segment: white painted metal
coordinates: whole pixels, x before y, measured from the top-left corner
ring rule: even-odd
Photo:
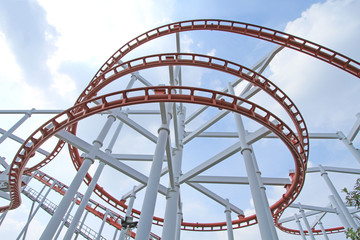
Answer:
[[[319,219],[318,224],[321,230],[325,240],[329,240],[329,239],[325,230],[321,221]]]
[[[149,237],[151,229],[153,214],[154,214],[157,192],[158,192],[160,179],[164,155],[168,137],[170,132],[169,127],[171,116],[171,114],[168,107],[166,110],[167,112],[161,114],[165,114],[169,116],[166,124],[162,124],[158,132],[159,135],[157,140],[157,144],[155,150],[154,157],[149,176],[146,189],[142,208],[140,218],[137,234],[135,240],[147,240]],[[171,107],[171,104],[167,105]]]
[[[333,195],[329,195],[329,199],[331,203],[336,210],[340,220],[342,223],[344,228],[347,229],[351,228],[350,224],[346,218],[343,212],[342,212],[338,203]]]
[[[234,240],[233,228],[232,227],[231,211],[229,205],[230,204],[227,204],[225,208],[226,221],[227,228],[228,240]],[[229,203],[229,199],[226,199],[227,203],[228,203]]]
[[[62,229],[67,221],[68,221],[70,214],[75,204],[78,199],[79,193],[77,193],[74,198],[70,207],[62,221],[56,234],[54,238],[54,240],[57,240],[62,230]],[[78,223],[77,221],[76,223]]]
[[[319,165],[320,171],[321,171],[321,175],[325,181],[329,188],[339,208],[338,210],[342,212],[344,215],[346,219],[352,228],[357,229],[358,229],[358,225],[355,222],[345,205],[336,189],[328,176],[327,172],[323,169],[321,165]]]
[[[265,192],[262,183],[258,180],[261,180],[258,174],[256,159],[253,157],[251,148],[248,144],[245,137],[246,133],[244,125],[240,114],[233,113],[238,133],[239,139],[241,146],[241,153],[243,157],[249,181],[249,184],[254,205],[256,213],[261,236],[263,240],[270,239],[274,240],[278,239],[270,210]],[[232,84],[228,84],[228,89],[230,93],[234,95],[234,91],[231,85]]]
[[[309,236],[311,240],[315,240],[315,238],[313,234],[312,230],[305,214],[304,213],[304,209],[303,209],[301,204],[299,203],[298,202],[299,207],[299,211],[301,215],[305,225],[308,231]]]
[[[4,135],[0,137],[0,144],[11,134],[23,123],[30,117],[31,117],[32,111],[36,109],[32,109],[29,111],[24,113],[26,114],[16,123],[7,131],[3,134]]]
[[[355,138],[359,132],[360,130],[360,113],[357,113],[356,115],[357,119],[349,133],[348,132],[347,138],[351,143]]]
[[[357,160],[360,164],[360,151],[353,146],[352,142],[349,141],[344,134],[340,131],[336,133],[338,134],[340,140],[344,143],[344,144]]]
[[[299,230],[303,240],[306,240],[305,234],[301,224],[299,218],[297,214],[294,214],[294,218],[296,219],[296,222],[298,226]]]

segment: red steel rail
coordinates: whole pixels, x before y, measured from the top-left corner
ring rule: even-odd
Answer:
[[[275,212],[275,216],[280,217],[282,212],[293,200],[299,193],[302,186],[306,168],[305,161],[306,157],[299,141],[295,133],[283,121],[267,110],[248,100],[225,93],[199,88],[187,87],[165,86],[159,86],[155,87],[151,87],[132,89],[108,94],[91,99],[74,106],[52,118],[35,131],[23,144],[17,153],[10,167],[9,174],[9,187],[11,202],[9,206],[0,207],[0,212],[15,208],[19,206],[21,202],[20,189],[21,179],[27,163],[37,149],[47,140],[61,130],[72,125],[80,120],[92,115],[115,108],[123,107],[138,104],[142,104],[158,102],[178,102],[200,104],[228,110],[244,115],[268,128],[276,134],[286,145],[294,158],[295,172],[298,178],[293,180],[287,191],[278,202],[271,206],[272,210]],[[214,229],[221,225],[226,225],[223,221],[222,223],[194,224],[192,228],[210,227]],[[257,217],[254,215],[243,219],[233,220],[234,224],[249,222]],[[179,90],[182,89],[183,94],[174,94],[171,90]],[[94,106],[93,101],[95,100],[102,103]],[[236,105],[239,101],[244,102],[243,106]],[[223,99],[216,99],[219,95]],[[275,119],[277,124],[272,123]]]

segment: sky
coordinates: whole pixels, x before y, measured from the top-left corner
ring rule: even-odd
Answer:
[[[255,24],[286,32],[325,46],[359,61],[360,23],[359,12],[360,2],[355,0],[301,1],[240,1],[230,0],[220,1],[172,1],[150,0],[120,1],[72,1],[17,0],[0,2],[0,85],[2,90],[0,110],[17,109],[65,109],[71,107],[99,68],[121,46],[138,35],[155,27],[177,21],[193,19],[224,19]],[[360,110],[360,84],[359,79],[321,61],[285,48],[273,60],[263,74],[282,89],[295,103],[305,119],[309,132],[334,133],[341,130],[347,135],[356,119],[356,115]],[[181,51],[205,54],[225,58],[249,67],[276,46],[258,39],[226,33],[200,31],[180,34]],[[339,140],[311,140],[309,166],[319,165],[358,168],[358,163]],[[283,160],[290,155],[286,150],[276,150],[284,146],[277,140],[265,139],[254,145],[263,176],[277,176],[286,177],[293,164]],[[186,67],[182,69],[184,84],[220,90],[234,77],[209,70]],[[309,173],[302,192],[297,200],[309,205],[327,206],[329,192],[319,175]],[[201,201],[188,201],[184,208],[188,213],[185,218],[200,222],[213,221],[223,221],[223,211],[208,198]],[[9,213],[0,229],[0,235],[13,240],[22,227],[32,203],[23,197],[24,204],[20,208]],[[44,167],[44,171],[69,185],[75,172],[64,148],[58,160]],[[125,60],[147,54],[176,51],[174,36],[168,36],[142,46],[127,56]],[[153,145],[141,139],[129,129],[124,129],[124,133],[128,138],[119,141],[123,152],[142,151],[152,155]],[[209,140],[200,140],[189,145],[190,153],[195,149],[204,160],[235,141],[214,142]],[[16,133],[24,139],[50,116],[32,116]],[[183,232],[183,239],[224,239],[227,232],[205,233]],[[155,71],[149,70],[142,72],[154,85],[168,81],[166,68]],[[234,231],[235,239],[260,239],[259,229],[255,226]],[[357,177],[338,174],[329,174],[338,189],[352,186]],[[9,163],[19,146],[8,139],[0,147],[0,154]],[[264,105],[284,118],[280,107],[261,94],[254,98],[254,102]],[[118,187],[110,184],[112,176],[117,176],[113,170],[106,168],[100,182],[107,186],[110,192],[116,192]],[[35,229],[43,229],[50,217],[42,211],[30,225]],[[208,130],[235,131],[229,116]],[[8,129],[22,116],[16,115],[9,116],[1,115],[0,128]],[[254,213],[251,196],[234,200],[242,205],[246,214]],[[211,172],[226,171],[229,175],[236,171],[232,166],[236,163],[234,159],[230,159]],[[133,117],[156,134],[159,119],[144,119]],[[270,202],[277,201],[283,190],[274,187],[267,190]],[[85,132],[90,127],[97,131],[100,127],[85,120],[79,131],[86,137],[92,138]],[[198,118],[189,129],[207,121],[216,111],[212,110]],[[221,189],[217,186],[208,186],[213,190],[236,199],[230,188]],[[115,83],[103,92],[123,89],[125,83]],[[257,130],[259,125],[246,119],[246,126],[249,131]],[[300,236],[291,236],[278,231],[279,239],[300,239]],[[156,211],[159,215],[163,214],[162,199],[158,199]],[[30,231],[27,239],[37,239],[40,231]],[[329,218],[325,224],[338,226],[337,218]],[[149,165],[132,165],[145,172],[149,172]],[[140,192],[136,206],[140,210],[142,196]],[[343,235],[335,234],[330,239],[344,239]],[[358,148],[360,141],[358,136],[354,141],[354,146]],[[248,188],[240,188],[241,193],[249,193]],[[284,215],[292,215],[294,210],[286,210]],[[182,171],[192,168],[191,161]],[[188,105],[189,113],[196,108]],[[275,169],[272,163],[278,161]],[[108,227],[108,233],[115,231]],[[134,183],[127,179],[129,185]],[[199,145],[202,141],[207,145]],[[46,147],[51,148],[51,142]],[[54,194],[53,199],[59,198]],[[214,212],[208,210],[213,207]]]

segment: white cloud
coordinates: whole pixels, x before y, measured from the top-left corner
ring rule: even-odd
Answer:
[[[291,50],[284,50],[278,54],[270,65],[273,75],[269,78],[273,81],[293,100],[303,115],[310,129],[319,129],[341,127],[348,125],[354,121],[354,114],[360,110],[359,99],[360,83],[358,79],[336,68],[304,54],[300,54]],[[360,51],[357,46],[360,39],[360,34],[358,30],[360,25],[360,19],[357,17],[360,6],[360,1],[337,1],[334,0],[323,3],[315,4],[301,15],[302,17],[288,23],[286,27],[285,31],[325,46],[350,56],[359,60]]]

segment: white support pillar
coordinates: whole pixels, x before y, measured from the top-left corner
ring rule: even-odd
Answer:
[[[304,212],[304,210],[301,205],[299,201],[298,206],[299,204],[299,211],[301,215],[305,225],[307,229],[311,240],[315,240],[315,238],[312,232],[312,230],[308,221]]]
[[[171,240],[175,239],[176,231],[177,219],[177,215],[179,203],[180,195],[180,187],[179,180],[181,173],[183,146],[182,142],[184,137],[185,127],[185,112],[186,112],[185,108],[180,108],[175,119],[179,119],[173,124],[177,124],[177,135],[178,141],[177,148],[174,152],[173,165],[174,178],[173,180],[175,184],[174,188],[169,187],[168,192],[166,198],[167,199],[166,204],[165,212],[164,223],[162,234],[162,240]]]
[[[321,230],[325,240],[329,240],[329,239],[325,230],[325,228],[324,228],[322,223],[320,219],[318,222],[318,224]]]
[[[108,132],[114,120],[114,116],[110,115],[103,128],[99,134],[98,138],[93,142],[93,147],[90,151],[84,158],[83,162],[75,176],[66,193],[48,224],[41,236],[40,240],[47,240],[52,239],[57,229],[69,206],[73,198],[77,192],[85,176],[91,165],[94,163],[95,153],[101,146],[102,148],[102,143]]]
[[[36,214],[38,210],[39,210],[41,206],[44,202],[46,198],[56,183],[56,181],[54,181],[45,194],[42,199],[39,203],[37,207],[34,211],[31,216],[28,220],[26,224],[20,233],[17,239],[20,239],[21,235],[26,231],[27,231],[28,226],[33,218]]]
[[[64,240],[70,240],[86,207],[91,196],[97,183],[104,168],[105,164],[104,162],[100,162],[92,179],[83,197],[79,206],[67,231],[64,237]],[[96,145],[102,146],[105,138],[109,130],[113,123],[116,119],[114,115],[109,115],[103,129],[96,140],[94,140],[93,144]],[[113,143],[112,146],[106,150],[107,153],[111,153],[111,150],[113,146]],[[115,136],[114,136],[111,142],[115,142],[116,138],[114,141]],[[116,137],[117,139],[117,134]]]
[[[7,131],[0,137],[0,144],[9,136],[23,123],[30,117],[31,117],[32,112],[35,110],[34,108],[32,109],[26,113],[25,114],[22,118]]]
[[[103,219],[102,223],[98,232],[96,240],[100,240],[102,231],[103,231],[104,226],[106,222],[107,217],[109,212],[109,209],[107,208],[105,213]]]
[[[155,208],[156,201],[160,180],[163,161],[168,137],[170,132],[169,127],[171,116],[171,108],[172,104],[168,104],[169,108],[166,108],[166,112],[161,114],[166,114],[166,123],[163,122],[161,126],[158,131],[158,137],[152,164],[145,193],[144,199],[141,212],[140,219],[136,236],[134,240],[148,240],[150,235],[151,228],[153,216]]]
[[[338,137],[339,135],[339,140],[341,140],[348,149],[357,160],[360,164],[360,151],[354,147],[354,146],[340,130],[339,132],[337,132]]]
[[[227,228],[228,240],[234,240],[233,228],[232,227],[231,211],[229,205],[229,199],[226,199],[227,203],[228,203],[225,208],[226,221]]]
[[[300,222],[300,221],[297,214],[294,214],[295,219],[299,229],[301,235],[303,240],[306,240],[305,234]]]
[[[358,230],[358,226],[355,222],[350,213],[346,207],[340,196],[335,187],[331,181],[328,175],[328,174],[320,164],[319,166],[319,170],[320,168],[321,175],[324,179],[333,195],[336,202],[339,207],[339,209],[338,210],[342,212],[350,226],[356,230],[357,228]]]
[[[340,220],[342,223],[344,228],[347,229],[351,228],[350,224],[349,223],[343,213],[340,209],[340,208],[338,204],[333,195],[329,195],[329,199],[333,206],[336,210]]]
[[[46,186],[45,184],[42,189],[40,191],[35,199],[32,204],[30,210],[27,222],[28,223],[24,226],[23,231],[21,231],[17,239],[19,239],[21,236],[23,232],[24,236],[23,234],[23,240],[27,237],[26,236],[29,224],[32,218],[33,213],[33,209],[35,205],[35,204],[41,195],[44,190],[45,190]]]
[[[177,216],[176,231],[175,240],[180,240],[181,233],[182,217],[183,219],[182,208],[182,203],[179,203],[178,212],[177,211]]]
[[[67,221],[74,206],[78,198],[79,194],[80,193],[77,193],[74,198],[72,203],[64,218],[63,219],[57,232],[54,239],[57,240],[61,232],[63,227]]]
[[[76,233],[76,237],[73,239],[76,240],[77,239],[80,233],[86,219],[89,212],[87,211],[86,211],[84,216],[82,220],[80,226],[79,224],[79,228],[77,232]],[[88,205],[90,205],[89,203]]]
[[[59,205],[40,238],[40,240],[47,240],[52,239],[56,231],[70,204],[72,200],[79,188],[85,176],[91,165],[94,161],[93,159],[88,157],[85,157],[83,162],[75,176],[67,191],[65,195],[62,199]]]
[[[269,211],[266,211],[269,221],[271,220],[273,223],[273,218],[272,213],[269,206],[270,206],[266,195],[266,188],[262,181],[261,174],[261,172],[257,163],[257,162],[254,151],[252,146],[250,144],[251,152],[252,150],[252,155],[257,176],[260,187],[262,198],[265,204],[265,208],[269,208]],[[275,239],[279,238],[277,236],[276,228],[274,227],[270,227],[270,228],[272,231],[273,238]]]
[[[128,207],[126,213],[126,217],[130,217],[132,212],[133,207],[135,199],[136,199],[136,195],[135,190],[136,187],[134,186],[133,190],[129,198],[129,202]],[[123,227],[122,227],[119,238],[119,240],[124,240],[125,238],[127,229]]]
[[[252,152],[251,147],[247,143],[246,138],[246,133],[241,116],[240,114],[234,113],[234,116],[239,138],[241,145],[241,153],[243,156],[248,177],[251,192],[254,204],[259,227],[262,240],[276,240],[278,239],[272,217],[270,218],[271,214],[269,206],[264,198],[261,188],[261,184],[259,181],[257,172],[256,165],[252,156]],[[230,94],[234,95],[234,90],[229,82],[228,87]],[[266,199],[266,193],[265,196]]]

